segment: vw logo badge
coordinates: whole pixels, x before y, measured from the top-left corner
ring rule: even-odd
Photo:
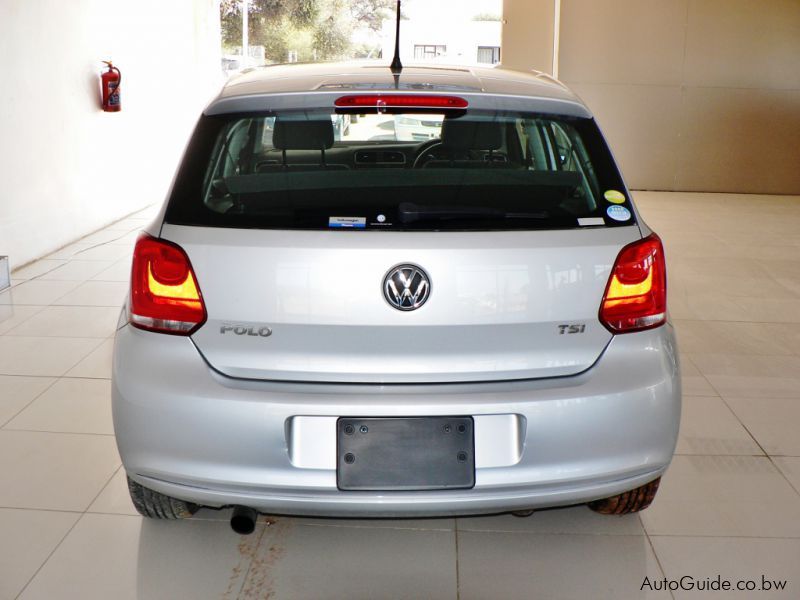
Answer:
[[[422,306],[428,299],[431,286],[429,277],[423,269],[413,264],[401,264],[391,269],[384,278],[383,285],[384,296],[391,306],[402,311],[412,311]]]

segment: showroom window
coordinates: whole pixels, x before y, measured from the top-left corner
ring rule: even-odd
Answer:
[[[477,53],[477,63],[496,64],[500,62],[500,47],[492,46],[479,46]]]
[[[440,57],[446,54],[446,45],[414,45],[414,58],[417,59],[428,60]]]

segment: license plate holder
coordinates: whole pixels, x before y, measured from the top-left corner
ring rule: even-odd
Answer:
[[[400,491],[454,489],[469,489],[475,486],[474,423],[472,416],[441,417],[382,418],[378,417],[344,417],[337,420],[337,485],[340,490],[383,491]]]

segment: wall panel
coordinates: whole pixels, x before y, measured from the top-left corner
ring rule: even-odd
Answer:
[[[609,139],[630,185],[639,189],[800,194],[800,169],[797,165],[800,152],[800,0],[561,0],[558,62],[560,79],[572,87],[591,107]],[[525,18],[536,23],[548,16],[533,5],[522,15],[518,0],[506,0],[516,7],[517,30]],[[517,43],[510,28],[502,43]]]

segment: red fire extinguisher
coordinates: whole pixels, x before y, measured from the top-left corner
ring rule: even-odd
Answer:
[[[108,70],[102,73],[101,77],[102,95],[102,109],[107,112],[116,112],[121,110],[120,88],[121,80],[121,73],[119,69],[113,65],[111,61],[101,61],[108,66]]]

